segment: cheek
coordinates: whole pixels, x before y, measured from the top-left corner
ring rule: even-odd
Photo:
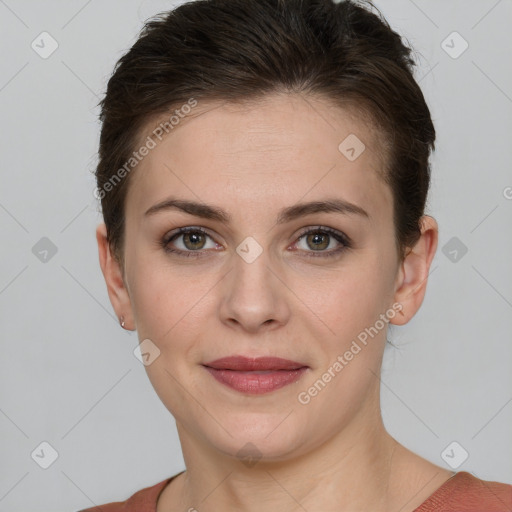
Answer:
[[[153,261],[139,259],[133,268],[130,277],[131,302],[137,322],[137,330],[141,339],[149,338],[158,343],[169,329],[178,321],[182,307],[179,303],[184,301],[184,294],[178,291],[176,284],[167,271]]]
[[[342,268],[326,280],[314,280],[310,282],[309,295],[304,295],[306,304],[329,329],[330,334],[327,339],[333,340],[328,353],[344,351],[350,347],[352,341],[357,339],[365,341],[374,340],[384,337],[387,323],[382,324],[379,320],[391,306],[391,295],[390,280],[388,276],[389,270],[376,256],[367,254],[360,262]],[[373,342],[372,346],[375,350],[365,350],[366,355],[371,358],[380,352],[380,343]],[[377,322],[377,334],[374,328]]]
[[[149,338],[159,347],[162,352],[175,351],[180,351],[180,344],[184,350],[190,344],[190,339],[194,337],[197,330],[211,313],[205,309],[211,307],[212,290],[217,276],[212,273],[201,273],[191,267],[188,270],[178,266],[173,267],[162,260],[153,257],[145,263],[142,259],[135,267],[131,279],[131,300],[137,323],[137,330],[141,340]]]
[[[362,253],[353,255],[350,260],[331,273],[316,276],[312,275],[307,280],[308,288],[303,288],[304,297],[310,299],[313,304],[327,312],[329,316],[337,317],[342,320],[346,312],[357,313],[357,316],[364,316],[365,311],[371,313],[375,308],[379,308],[388,291],[390,281],[388,263],[377,253],[381,251],[367,249]],[[305,281],[301,284],[305,287]]]

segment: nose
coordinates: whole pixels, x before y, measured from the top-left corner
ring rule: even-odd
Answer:
[[[291,293],[286,284],[283,273],[276,264],[272,269],[265,250],[253,261],[247,260],[237,254],[233,255],[233,266],[231,270],[223,281],[222,299],[220,309],[221,321],[234,327],[253,333],[263,330],[271,330],[285,325],[289,321],[290,310],[288,301]]]

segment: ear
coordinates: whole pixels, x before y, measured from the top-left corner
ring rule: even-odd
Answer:
[[[432,217],[426,215],[421,218],[421,235],[418,241],[405,258],[401,265],[397,275],[395,291],[395,302],[402,305],[402,313],[395,315],[393,319],[389,319],[391,324],[402,325],[408,322],[416,313],[422,304],[426,290],[430,266],[436,251],[438,242],[438,226],[436,220]]]
[[[99,255],[99,260],[101,268],[107,287],[108,294],[112,305],[118,318],[124,317],[125,325],[125,329],[131,330],[135,330],[132,309],[129,295],[124,281],[123,274],[120,264],[113,255],[109,244],[107,241],[107,234],[106,225],[103,223],[97,226],[96,233]]]

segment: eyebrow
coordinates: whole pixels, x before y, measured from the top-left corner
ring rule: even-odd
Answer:
[[[362,208],[348,201],[338,198],[329,198],[329,199],[296,204],[285,208],[280,211],[277,220],[277,224],[282,224],[307,215],[317,213],[328,213],[332,212],[341,214],[358,215],[370,220],[370,215]],[[221,208],[202,203],[170,197],[167,199],[152,206],[145,212],[144,216],[151,216],[157,213],[172,210],[179,210],[191,215],[220,222],[228,225],[231,221],[231,216]]]

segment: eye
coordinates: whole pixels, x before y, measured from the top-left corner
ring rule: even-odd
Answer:
[[[349,237],[342,233],[327,227],[320,226],[306,231],[301,234],[296,245],[303,240],[306,249],[301,249],[308,253],[307,257],[327,257],[334,256],[351,247],[352,245]],[[336,247],[332,250],[326,251],[327,248],[333,245]]]
[[[178,231],[165,236],[161,243],[164,250],[169,253],[175,253],[188,257],[197,257],[202,256],[201,250],[209,248],[204,244],[207,238],[211,239],[210,235],[208,235],[206,231],[198,227],[188,227],[184,228],[180,228]],[[171,242],[182,238],[181,245],[177,250],[171,246]],[[213,249],[216,249],[216,244],[214,242]]]
[[[190,226],[192,227],[182,228],[165,236],[160,243],[165,252],[187,257],[201,257],[206,256],[204,249],[218,249],[219,245],[215,243],[210,235],[202,228]],[[295,243],[293,247],[297,246],[304,238],[306,248],[300,248],[301,251],[308,253],[306,257],[327,257],[334,256],[351,247],[352,245],[351,241],[347,235],[327,227],[320,226],[303,232]],[[207,247],[207,239],[213,240],[212,246]],[[326,251],[331,245],[337,245],[336,249]],[[175,241],[182,239],[177,248],[176,247]]]

